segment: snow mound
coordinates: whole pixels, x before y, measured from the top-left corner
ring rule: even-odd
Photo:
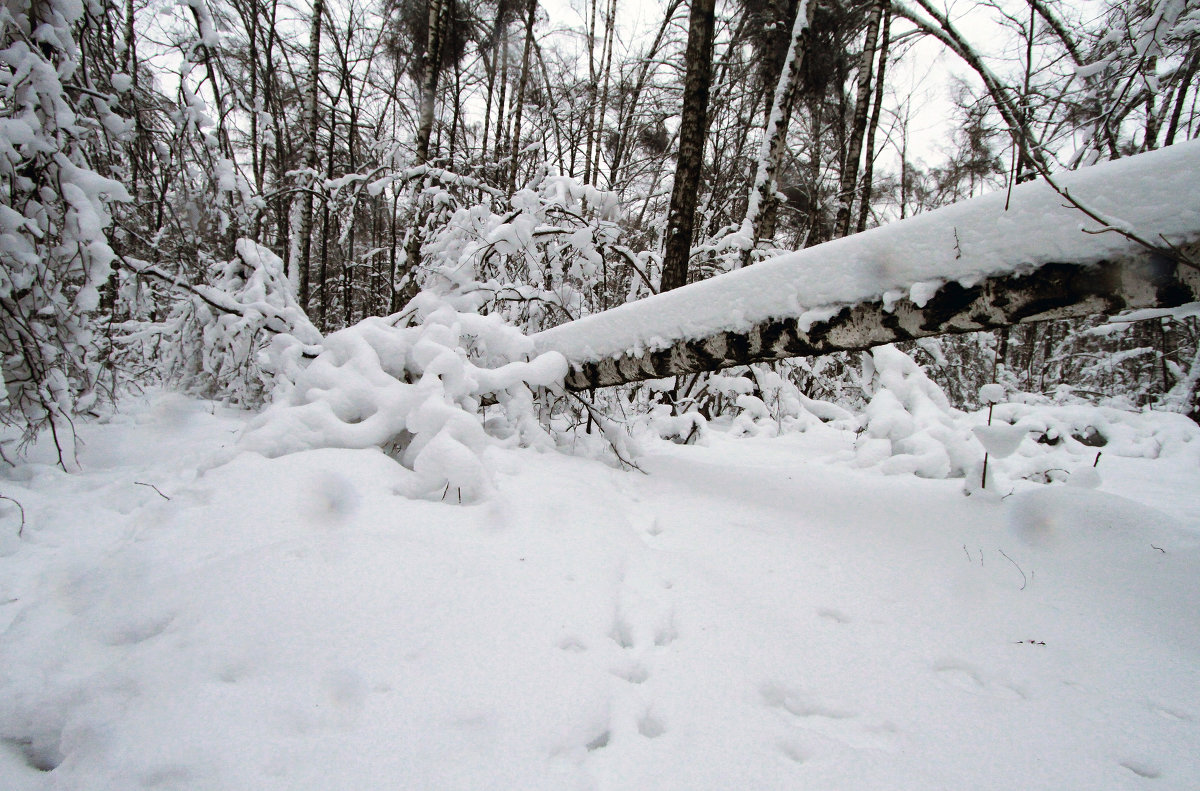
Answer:
[[[885,474],[912,474],[928,478],[962,477],[975,463],[980,454],[945,395],[912,358],[889,344],[863,355],[863,387],[872,397],[865,410],[862,434],[855,447],[856,465],[862,467],[878,466]]]
[[[406,486],[406,495],[470,502],[486,496],[493,486],[482,457],[489,444],[553,447],[553,441],[538,420],[531,388],[557,386],[567,371],[565,359],[555,351],[533,356],[530,340],[496,316],[460,313],[427,293],[416,300],[418,324],[399,328],[386,319],[370,318],[327,337],[319,354],[291,380],[279,383],[275,403],[247,427],[240,446],[273,457],[316,448],[381,448],[415,473]],[[485,396],[492,398],[499,408],[493,415],[484,411]]]

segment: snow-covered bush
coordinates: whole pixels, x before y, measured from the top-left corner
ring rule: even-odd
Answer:
[[[164,321],[131,320],[120,325],[126,334],[120,339],[124,348],[139,346],[148,363],[157,365],[164,379],[197,394],[240,406],[255,407],[267,400],[277,375],[294,376],[302,365],[301,357],[316,354],[322,337],[297,303],[283,269],[283,262],[267,248],[246,239],[239,239],[233,260],[214,265],[207,284],[186,285],[154,266],[138,261],[141,279],[171,286],[173,305]],[[130,305],[136,303],[136,287],[126,293]]]
[[[80,100],[67,89],[78,76],[81,55],[72,31],[86,10],[78,2],[10,0],[0,7],[0,264],[0,421],[20,427],[26,441],[46,427],[54,433],[61,465],[73,465],[71,414],[89,408],[98,398],[108,349],[93,320],[114,256],[104,234],[110,223],[108,202],[130,198],[122,184],[99,175],[89,165],[85,151],[100,122],[112,115],[103,101]]]
[[[961,413],[951,407],[945,395],[911,358],[890,344],[863,354],[863,388],[871,397],[865,410],[862,433],[856,444],[856,463],[860,466],[877,466],[887,474],[915,474],[922,477],[939,478],[964,476],[981,459],[982,453],[960,419]]]
[[[482,455],[491,443],[551,447],[555,444],[540,422],[532,388],[559,384],[566,372],[566,359],[554,352],[534,356],[531,341],[499,317],[460,312],[427,291],[414,299],[415,325],[394,327],[395,319],[371,318],[325,337],[320,353],[291,379],[280,381],[274,404],[250,425],[240,444],[271,457],[314,448],[382,448],[415,474],[401,482],[401,491],[410,496],[470,502],[485,496],[493,485]],[[485,399],[495,401],[495,408],[484,406]]]
[[[504,201],[492,196],[473,204],[456,204],[449,192],[438,192],[443,204],[453,207],[422,248],[427,270],[422,279],[423,285],[453,299],[460,308],[502,313],[513,324],[528,333],[602,310],[648,291],[647,270],[652,261],[644,254],[639,256],[617,244],[617,196],[568,177],[543,171],[539,178]]]
[[[703,407],[714,417],[726,412],[734,412],[730,427],[734,435],[760,435],[775,436],[791,430],[805,431],[813,423],[853,419],[853,414],[836,404],[811,398],[802,391],[792,376],[796,368],[788,361],[772,364],[757,364],[708,377]]]

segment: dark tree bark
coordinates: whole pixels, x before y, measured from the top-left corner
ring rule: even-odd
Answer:
[[[665,237],[661,290],[666,291],[686,284],[707,127],[707,111],[712,73],[712,56],[715,22],[715,0],[691,0],[682,114],[679,133],[680,145]]]
[[[441,63],[441,48],[443,40],[443,27],[448,7],[448,0],[431,0],[429,7],[426,47],[422,58],[421,81],[421,103],[415,155],[415,165],[423,165],[428,161],[430,153],[429,144],[434,121],[434,113]],[[401,279],[405,280],[400,301],[405,302],[416,294],[415,270],[419,267],[424,234],[425,212],[420,200],[421,183],[418,179],[413,188],[413,219],[407,238],[405,264]]]
[[[860,60],[857,91],[851,135],[840,180],[839,205],[835,223],[835,235],[840,238],[850,233],[851,214],[858,177],[858,170],[867,123],[868,109],[872,96],[873,62],[882,12],[886,0],[876,0],[872,7],[867,24],[864,46]]]
[[[873,189],[873,173],[875,153],[875,138],[881,114],[884,95],[886,68],[890,42],[891,9],[889,0],[884,0],[884,14],[882,22],[882,38],[880,46],[878,71],[876,75],[874,103],[866,137],[862,193],[856,231],[860,233],[865,230],[870,210],[870,205]]]

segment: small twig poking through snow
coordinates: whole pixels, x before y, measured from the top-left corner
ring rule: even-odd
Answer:
[[[1166,550],[1162,548],[1157,546],[1152,543],[1149,545],[1154,549],[1155,549],[1164,554],[1166,554]]]
[[[1095,458],[1093,465],[1093,468],[1097,467],[1100,457],[1103,453],[1098,451]]]
[[[1012,563],[1017,570],[1022,574],[1023,582],[1020,590],[1024,590],[1028,583],[1028,579],[1024,572],[1018,564],[1002,550],[998,549],[997,551]]]
[[[20,514],[20,525],[18,529],[17,535],[19,538],[23,536],[23,530],[26,522],[25,513],[23,506],[20,502],[13,498],[4,495],[0,495],[0,500],[6,500],[12,502],[18,507]]]
[[[136,481],[134,481],[135,484],[145,486],[151,488],[162,497],[166,500],[171,500],[171,498],[165,494],[155,486],[152,484]]]
[[[963,544],[964,553],[965,553],[968,558],[969,563],[974,561],[973,560],[965,544]]]
[[[628,466],[644,474],[648,474],[634,462],[623,457],[616,444],[608,433],[611,429],[610,422],[596,411],[593,405],[576,393],[569,391],[564,391],[570,396],[579,401],[587,411],[590,418],[593,418],[610,445],[619,462]]]

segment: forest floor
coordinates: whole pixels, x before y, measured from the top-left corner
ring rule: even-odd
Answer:
[[[1152,458],[1103,457],[1100,489],[1024,484],[1004,499],[963,495],[961,481],[883,475],[845,462],[855,434],[822,426],[777,438],[734,438],[713,430],[705,446],[653,445],[639,461],[645,475],[560,453],[489,450],[498,491],[478,505],[409,500],[394,494],[396,463],[377,451],[321,450],[268,459],[233,447],[248,415],[170,393],[132,399],[107,423],[83,426],[82,472],[68,475],[39,459],[2,473],[0,494],[21,502],[25,521],[12,501],[0,501],[0,789],[448,790],[885,789],[1195,789],[1200,776],[1200,452]]]

